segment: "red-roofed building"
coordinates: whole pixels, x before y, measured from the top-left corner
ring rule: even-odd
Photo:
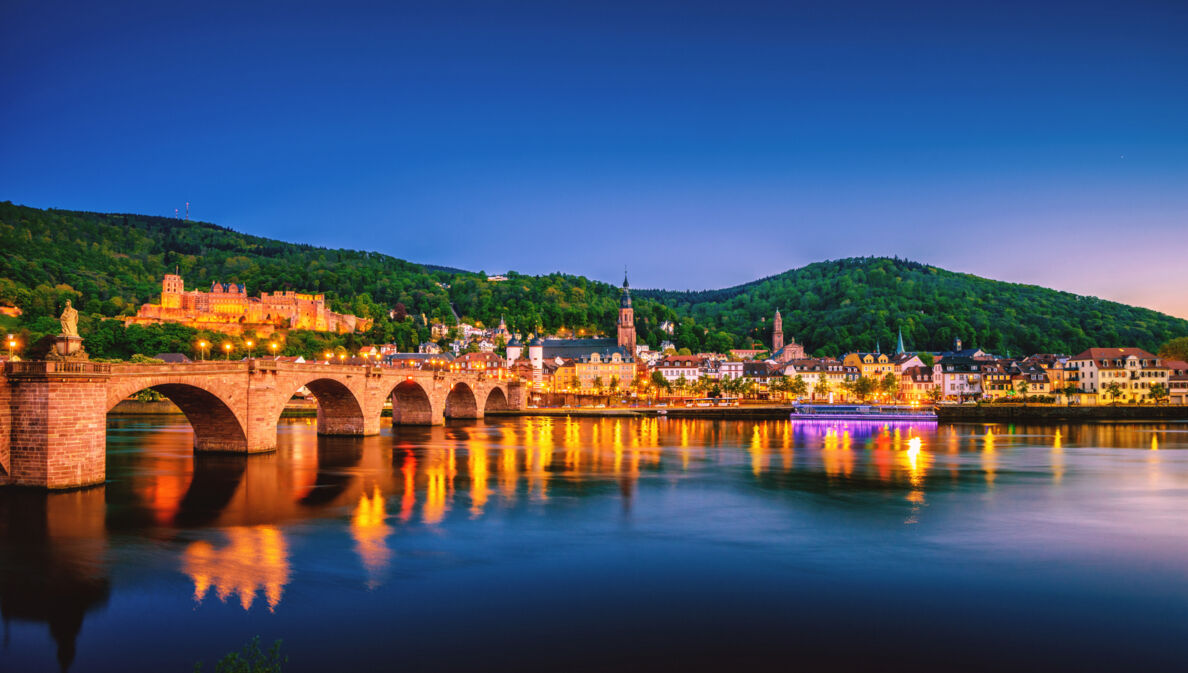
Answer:
[[[672,355],[665,358],[658,363],[655,370],[660,372],[668,382],[674,382],[682,378],[691,383],[699,379],[703,372],[704,361],[701,357],[693,356]]]
[[[1111,403],[1115,402],[1130,403],[1152,401],[1149,397],[1150,386],[1158,383],[1168,387],[1171,370],[1163,364],[1157,356],[1139,348],[1091,348],[1068,360],[1069,369],[1068,382],[1078,387],[1082,394],[1094,396],[1086,402]],[[1117,384],[1117,394],[1113,395],[1109,392],[1113,384]]]
[[[1174,404],[1183,405],[1188,404],[1188,362],[1175,360],[1164,360],[1162,364],[1169,369],[1169,380],[1168,384],[1169,394],[1169,403]]]

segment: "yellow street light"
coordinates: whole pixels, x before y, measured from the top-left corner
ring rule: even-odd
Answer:
[[[229,360],[229,356],[232,349],[232,345],[229,343],[224,343],[223,348],[226,354],[226,359]]]
[[[251,359],[253,355],[254,340],[248,340],[244,343],[249,350],[249,359]]]

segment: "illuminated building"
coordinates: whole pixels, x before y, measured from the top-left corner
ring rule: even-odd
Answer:
[[[254,333],[262,337],[281,329],[295,329],[345,333],[368,330],[371,321],[352,315],[335,313],[328,308],[323,294],[306,294],[289,291],[261,293],[259,297],[248,297],[244,284],[228,283],[212,283],[210,291],[185,290],[181,275],[165,274],[159,304],[142,304],[136,316],[125,318],[125,325],[175,323],[232,334]]]

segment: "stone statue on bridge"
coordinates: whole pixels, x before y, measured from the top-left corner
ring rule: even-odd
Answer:
[[[46,356],[47,360],[59,361],[68,360],[87,360],[89,357],[82,345],[82,339],[78,333],[78,312],[72,305],[71,301],[67,300],[64,310],[60,316],[61,334],[54,337],[54,346]]]
[[[62,330],[61,335],[63,336],[80,337],[77,330],[78,316],[78,311],[72,307],[71,300],[67,299],[64,309],[60,317],[60,321]]]

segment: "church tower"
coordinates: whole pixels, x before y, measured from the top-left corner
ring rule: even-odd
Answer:
[[[782,316],[777,308],[773,322],[772,345],[772,353],[775,353],[784,347],[784,338],[782,326]]]
[[[626,271],[622,288],[617,334],[618,336],[617,342],[618,346],[626,349],[628,357],[635,358],[636,332],[634,324],[633,311]]]

